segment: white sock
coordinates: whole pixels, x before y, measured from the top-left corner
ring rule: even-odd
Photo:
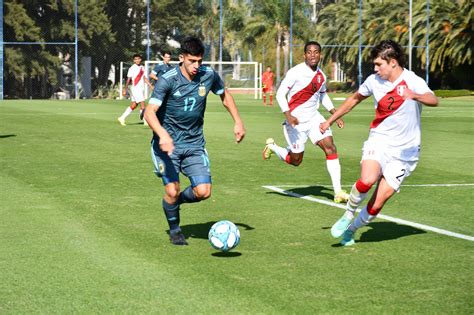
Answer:
[[[129,107],[127,107],[123,114],[120,117],[120,119],[125,120],[126,116],[127,118],[133,110]]]
[[[340,164],[339,159],[329,159],[331,160],[326,160],[327,168],[328,171],[331,178],[333,189],[335,194],[339,193],[341,190],[341,168]]]
[[[349,227],[348,229],[354,232],[358,229],[362,227],[367,225],[377,217],[369,214],[367,210],[367,206],[365,206],[359,214],[355,220]]]
[[[268,146],[280,159],[285,161],[286,159],[286,157],[289,153],[288,149],[286,148],[281,147],[275,144],[269,144]]]
[[[355,183],[352,187],[348,201],[346,207],[348,211],[352,211],[354,213],[359,206],[365,199],[367,197],[367,193],[363,193],[359,192],[357,188]]]

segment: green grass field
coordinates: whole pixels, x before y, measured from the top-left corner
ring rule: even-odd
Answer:
[[[322,150],[308,146],[303,164],[296,169],[275,159],[263,161],[260,153],[266,138],[272,136],[279,143],[283,143],[281,124],[283,117],[278,107],[264,108],[259,101],[240,96],[236,99],[247,128],[247,137],[240,145],[234,143],[230,117],[214,96],[209,99],[205,129],[213,176],[213,194],[209,200],[182,207],[181,224],[191,246],[179,247],[169,244],[166,223],[161,206],[162,184],[154,175],[149,146],[151,131],[139,123],[138,113],[132,113],[125,128],[115,120],[128,105],[128,101],[5,101],[0,104],[0,155],[2,166],[0,174],[0,313],[90,313],[313,314],[318,313],[341,314],[474,314],[474,242],[380,219],[357,233],[355,247],[341,248],[328,230],[342,213],[341,209],[270,190],[262,186],[280,187],[291,193],[331,202],[332,193]],[[473,201],[474,165],[474,97],[441,99],[439,108],[424,107],[422,153],[417,170],[405,182],[401,190],[385,207],[382,214],[474,237]],[[363,103],[345,118],[346,129],[334,131],[342,165],[343,183],[348,188],[358,178],[362,143],[367,138],[368,126],[374,115],[371,100]],[[218,253],[208,244],[207,234],[212,223],[222,219],[234,221],[241,230],[241,244],[229,254]],[[427,184],[472,184],[452,186],[418,186]]]

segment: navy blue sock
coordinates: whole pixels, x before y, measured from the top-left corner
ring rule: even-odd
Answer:
[[[168,223],[170,228],[170,232],[178,231],[180,229],[179,225],[180,221],[179,206],[179,204],[171,204],[167,203],[163,198],[162,203],[164,212]]]
[[[179,205],[183,203],[191,203],[198,202],[198,201],[191,186],[188,186],[185,190],[181,192],[178,198],[177,204]]]

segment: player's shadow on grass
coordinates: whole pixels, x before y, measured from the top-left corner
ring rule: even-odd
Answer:
[[[373,242],[379,242],[397,239],[403,237],[427,233],[426,231],[413,227],[399,224],[392,222],[373,222],[368,225],[370,229],[364,232],[360,233],[356,233],[355,239],[356,243]],[[340,247],[340,244],[334,244],[333,247]]]
[[[217,222],[218,221],[208,221],[210,222],[194,224],[186,225],[181,226],[181,229],[186,238],[193,238],[208,239],[208,235],[209,231],[213,224]],[[235,224],[242,232],[242,229],[247,230],[253,230],[254,228],[246,224],[242,223],[235,223]]]
[[[14,134],[7,134],[5,135],[0,135],[0,138],[4,139],[2,138],[16,137],[16,135]]]
[[[334,197],[333,193],[332,195],[332,190],[324,186],[310,186],[306,187],[300,187],[288,189],[286,189],[287,192],[303,196],[314,196],[326,198],[332,201]],[[298,198],[298,196],[294,195],[277,192],[268,192],[266,193],[272,194],[276,194],[289,197],[294,197]]]

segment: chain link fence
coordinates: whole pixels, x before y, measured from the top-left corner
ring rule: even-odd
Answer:
[[[367,13],[365,6],[373,1],[352,1],[354,18],[349,29],[359,32],[360,40],[354,43],[335,43],[323,38],[316,33],[284,38],[279,47],[273,35],[260,39],[252,46],[244,46],[238,37],[244,37],[245,24],[241,26],[241,31],[228,32],[226,23],[220,24],[220,9],[224,11],[223,20],[230,21],[237,12],[228,5],[221,8],[216,0],[175,2],[184,10],[195,10],[186,22],[176,11],[168,10],[165,17],[161,10],[162,2],[157,0],[131,1],[96,1],[86,0],[31,1],[4,0],[1,26],[3,62],[1,66],[3,81],[2,90],[4,99],[120,98],[120,62],[131,62],[133,53],[140,53],[144,60],[159,60],[162,52],[171,51],[173,61],[178,59],[179,40],[189,33],[202,38],[207,48],[204,60],[218,60],[221,35],[223,36],[222,61],[243,61],[262,63],[264,69],[268,64],[281,75],[278,79],[282,79],[288,67],[303,61],[303,47],[305,40],[316,40],[322,44],[324,57],[321,64],[331,82],[330,89],[356,89],[361,81],[374,71],[367,54],[372,44],[367,42],[367,31],[373,21],[364,17]],[[292,10],[301,10],[313,26],[322,23],[323,15],[314,23],[316,9],[321,11],[321,5],[324,1],[295,1]],[[418,56],[412,67],[413,71],[423,78],[427,77],[426,64],[420,56],[426,51],[425,46],[413,46],[413,55]],[[398,41],[405,45],[408,41],[408,3],[403,1],[407,14],[392,26],[402,28]],[[238,82],[229,80],[229,84],[243,84],[251,75],[244,73]],[[349,5],[343,1],[326,1],[333,2],[342,9]],[[287,31],[293,30],[293,25],[289,24]],[[386,1],[378,1],[382,6]],[[361,3],[363,10],[358,10]],[[235,69],[228,69],[229,74]]]

